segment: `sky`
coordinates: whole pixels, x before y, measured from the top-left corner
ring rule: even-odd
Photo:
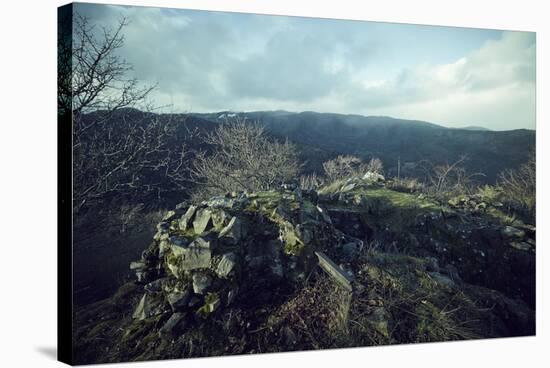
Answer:
[[[533,32],[525,32],[373,22],[278,16],[94,4],[76,4],[74,11],[87,18],[97,29],[114,27],[123,16],[130,22],[124,29],[125,44],[118,53],[134,67],[132,76],[147,84],[157,83],[157,87],[150,97],[156,105],[173,112],[245,111],[268,110],[309,111],[386,116],[427,121],[449,127],[481,126],[494,130],[535,129],[536,38]]]

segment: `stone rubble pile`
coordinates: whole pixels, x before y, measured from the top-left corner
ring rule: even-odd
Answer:
[[[215,197],[198,205],[182,205],[169,212],[157,226],[157,232],[151,245],[144,251],[140,260],[130,265],[143,289],[143,294],[133,314],[134,319],[141,320],[167,313],[171,314],[159,333],[162,338],[171,339],[183,332],[190,322],[204,318],[222,308],[229,306],[244,292],[263,287],[268,291],[271,286],[282,283],[297,284],[317,263],[316,251],[330,251],[332,247],[344,244],[345,254],[351,258],[363,244],[356,244],[333,227],[330,217],[311,200],[314,194],[290,188],[281,192],[229,194],[222,197]]]

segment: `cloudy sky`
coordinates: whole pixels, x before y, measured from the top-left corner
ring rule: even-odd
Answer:
[[[424,120],[451,127],[476,125],[498,130],[522,128],[535,129],[535,33],[336,20],[122,6],[77,4],[74,11],[89,18],[91,23],[112,28],[122,16],[131,21],[125,29],[125,44],[120,54],[134,66],[135,77],[158,86],[152,97],[157,105],[168,105],[173,112],[189,112],[274,110],[331,112],[370,115],[383,115],[401,118]]]

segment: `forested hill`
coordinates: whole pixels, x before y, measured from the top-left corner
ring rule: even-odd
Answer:
[[[401,161],[401,175],[420,176],[424,173],[421,167],[423,160],[433,164],[457,161],[462,155],[467,155],[469,159],[463,164],[471,173],[480,172],[486,175],[476,177],[485,182],[494,182],[499,172],[509,168],[515,168],[527,160],[529,150],[534,149],[536,133],[531,130],[498,131],[463,129],[451,129],[423,121],[396,119],[388,117],[351,115],[309,112],[295,113],[283,111],[262,111],[258,112],[238,113],[223,112],[193,115],[211,121],[221,122],[228,118],[239,116],[264,124],[270,133],[282,137],[287,137],[298,145],[302,153],[302,157],[308,162],[307,170],[321,170],[321,163],[339,154],[352,154],[367,159],[374,156],[381,158],[388,174],[395,176],[399,157]]]

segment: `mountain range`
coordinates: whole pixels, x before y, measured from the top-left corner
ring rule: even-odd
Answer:
[[[492,131],[482,127],[450,128],[424,121],[399,119],[382,116],[366,116],[329,113],[303,112],[297,113],[280,111],[234,112],[226,111],[191,115],[198,118],[218,123],[238,116],[252,122],[258,122],[264,125],[269,133],[282,139],[288,139],[298,145],[302,158],[306,162],[305,171],[322,171],[322,162],[341,154],[352,154],[367,160],[373,157],[378,157],[383,161],[386,174],[396,175],[399,161],[401,166],[401,175],[419,177],[424,174],[424,167],[434,164],[452,163],[467,155],[464,165],[470,173],[483,173],[475,178],[482,182],[493,183],[500,172],[506,169],[514,169],[527,160],[528,152],[535,147],[536,134],[534,130],[521,129],[506,131]]]

